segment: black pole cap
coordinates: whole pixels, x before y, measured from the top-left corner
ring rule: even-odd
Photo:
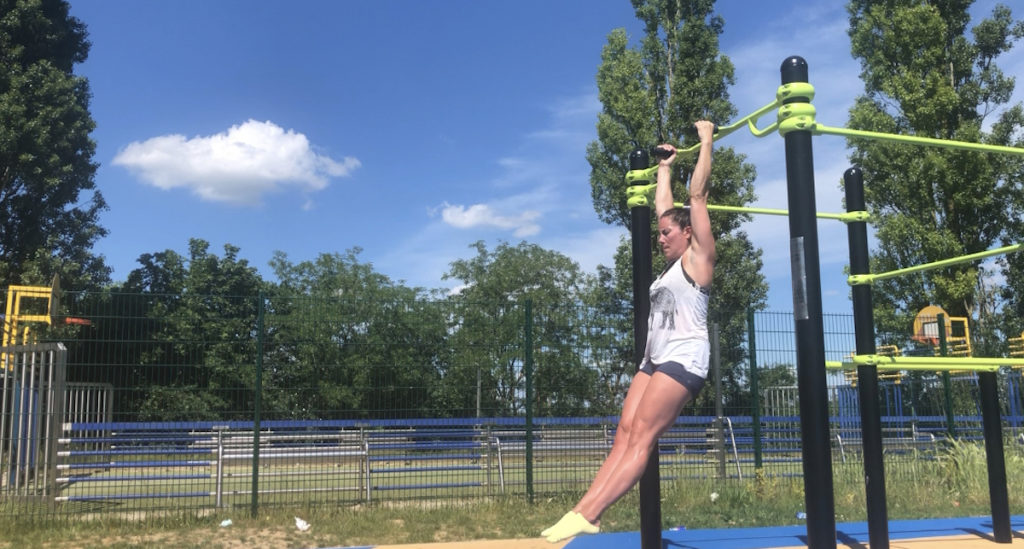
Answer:
[[[782,79],[782,83],[786,84],[794,82],[808,82],[808,66],[806,61],[800,56],[791,56],[784,60],[780,68]]]
[[[640,149],[635,149],[629,156],[630,170],[642,170],[649,167],[649,157],[647,151]]]

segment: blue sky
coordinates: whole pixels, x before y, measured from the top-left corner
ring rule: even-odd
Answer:
[[[295,262],[360,246],[360,259],[394,280],[429,288],[452,287],[458,282],[441,280],[453,260],[475,256],[469,244],[528,241],[566,254],[590,272],[599,264],[609,265],[624,229],[601,224],[593,210],[584,147],[596,138],[596,72],[607,34],[624,27],[635,40],[643,35],[628,0],[411,1],[369,0],[271,2],[260,0],[71,0],[72,14],[87,25],[92,46],[88,60],[75,69],[91,83],[98,186],[111,207],[100,220],[111,233],[96,246],[121,281],[136,267],[139,255],[172,249],[185,254],[189,237],[206,239],[218,256],[228,242],[268,278],[271,254],[281,249]],[[756,2],[719,0],[717,10],[727,21],[720,48],[737,66],[731,97],[741,117],[774,100],[782,59],[799,54],[808,61],[819,123],[841,127],[854,97],[862,90],[858,64],[850,57],[845,2]],[[758,171],[756,207],[786,208],[784,148],[777,133],[758,139],[741,130],[720,142],[747,155]],[[788,224],[783,217],[759,217],[745,228],[764,253],[764,273],[770,284],[769,309],[792,310]],[[850,313],[844,267],[848,261],[845,225],[825,219],[818,223],[825,312]],[[814,140],[817,210],[841,212],[840,177],[848,165],[844,139],[822,135]],[[1019,45],[998,62],[1007,74],[1024,74],[1024,47]],[[995,2],[981,1],[972,13],[987,14]]]

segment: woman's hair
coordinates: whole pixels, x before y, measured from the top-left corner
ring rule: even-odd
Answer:
[[[682,229],[690,225],[690,212],[689,207],[673,207],[662,213],[661,217],[668,217]]]

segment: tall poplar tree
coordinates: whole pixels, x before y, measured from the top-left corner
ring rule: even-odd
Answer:
[[[854,129],[1020,147],[1023,118],[1020,103],[1006,108],[1014,88],[1014,77],[1003,74],[994,61],[1024,35],[1024,24],[1013,19],[1009,7],[997,5],[989,17],[969,29],[971,0],[852,0],[848,5],[852,53],[861,63],[864,91],[850,111],[848,126]],[[876,244],[872,253],[872,272],[885,272],[986,250],[1002,244],[1020,224],[1021,160],[1010,155],[934,148],[850,138],[853,162],[863,168],[867,206],[872,215]],[[890,279],[874,286],[876,320],[882,332],[907,335],[914,314],[927,304],[940,305],[952,316],[965,316],[977,321],[972,331],[986,331],[986,318],[979,318],[980,291],[985,287],[980,261]]]
[[[636,149],[646,150],[665,141],[686,147],[697,143],[692,123],[703,118],[723,125],[736,115],[727,90],[734,82],[734,68],[729,58],[718,51],[718,38],[724,27],[724,19],[713,12],[714,0],[632,0],[636,15],[644,26],[644,35],[635,46],[623,28],[609,33],[596,79],[602,108],[597,120],[598,141],[590,143],[587,152],[595,210],[605,223],[630,226],[624,179],[629,169],[629,154]],[[740,404],[745,352],[746,311],[751,307],[763,307],[768,287],[761,273],[761,251],[755,248],[740,227],[749,216],[712,212],[711,220],[717,241],[718,260],[715,271],[709,321],[718,324],[721,330],[721,353],[727,404]],[[754,167],[731,148],[716,142],[709,196],[711,204],[747,205],[753,201]],[[630,247],[623,241],[617,251],[615,277],[604,276],[609,295],[623,295],[631,286]],[[678,202],[686,199],[686,186],[696,158],[680,159],[672,193]],[[624,358],[621,367],[631,374],[637,366]],[[656,253],[655,268],[663,267],[663,258]],[[707,390],[698,405],[714,396]],[[624,311],[630,318],[633,311]]]
[[[0,0],[0,283],[48,283],[54,274],[60,274],[65,288],[86,289],[109,283],[109,268],[90,250],[96,241],[107,233],[98,223],[99,214],[107,207],[93,180],[97,166],[92,162],[95,146],[89,136],[95,125],[88,110],[89,96],[88,80],[73,73],[74,64],[84,62],[90,50],[84,23],[69,15],[69,5],[64,0]]]

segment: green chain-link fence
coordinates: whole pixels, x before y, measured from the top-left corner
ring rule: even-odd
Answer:
[[[619,408],[633,371],[629,314],[576,305],[525,302],[473,303],[460,300],[389,302],[343,298],[69,293],[62,304],[66,315],[89,323],[36,330],[37,345],[9,348],[4,370],[0,508],[6,513],[59,514],[244,507],[255,513],[261,506],[421,499],[458,500],[503,494],[526,497],[584,490],[611,446]],[[800,446],[792,314],[763,312],[751,315],[751,330],[744,348],[753,354],[733,364],[714,364],[706,390],[660,441],[662,480],[690,477],[750,478],[758,467],[763,474],[800,478]],[[920,374],[883,380],[881,401],[890,459],[897,464],[936,449],[950,429],[941,378]],[[838,372],[830,375],[835,461],[859,459],[856,382]],[[825,316],[827,360],[841,360],[853,350],[852,316]],[[958,436],[980,436],[978,413],[971,406],[971,376],[954,376],[951,387],[963,394],[953,415]],[[1019,372],[1004,376],[1008,423],[1019,425],[1015,390]]]

